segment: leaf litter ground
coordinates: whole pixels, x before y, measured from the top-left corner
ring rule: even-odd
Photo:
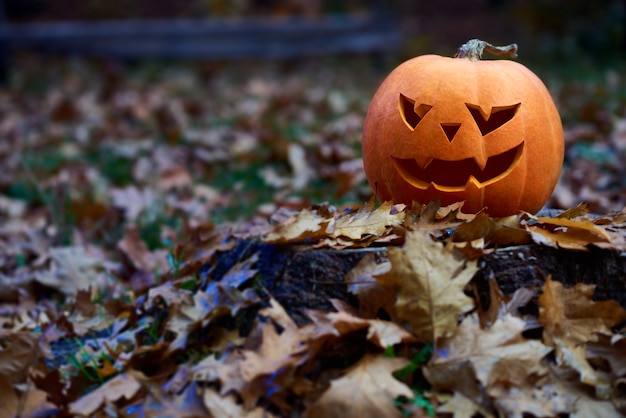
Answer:
[[[542,289],[523,288],[506,297],[491,280],[491,305],[483,309],[472,290],[472,277],[479,268],[477,260],[499,248],[516,245],[546,245],[565,251],[585,251],[590,247],[624,252],[623,169],[616,156],[624,149],[623,79],[609,72],[602,83],[562,82],[551,85],[566,124],[566,166],[550,207],[567,210],[499,219],[462,213],[462,206],[366,204],[370,195],[359,159],[359,134],[367,104],[382,75],[362,70],[364,61],[342,66],[314,61],[295,68],[259,65],[248,71],[229,65],[145,66],[130,68],[108,62],[97,67],[88,62],[22,57],[7,88],[1,90],[0,192],[0,403],[9,416],[365,416],[620,416],[624,411],[623,308],[615,301],[594,301],[590,284],[566,288],[548,276]],[[269,288],[268,265],[281,263],[255,248],[229,263],[220,262],[244,242],[284,248],[365,253],[339,279],[344,290],[328,293],[338,284],[328,276],[298,277],[317,298],[303,302],[296,290]],[[580,99],[602,104],[592,115],[581,113]],[[522,309],[533,299],[539,305],[539,315],[530,315]]]

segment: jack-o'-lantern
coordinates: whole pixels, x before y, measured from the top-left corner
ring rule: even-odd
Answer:
[[[562,124],[554,102],[541,80],[525,66],[510,60],[479,61],[483,49],[498,55],[515,55],[518,46],[496,47],[481,41],[473,40],[462,46],[455,58],[432,55],[419,56],[403,63],[391,72],[374,95],[364,123],[362,145],[365,174],[380,201],[392,200],[405,203],[439,201],[445,205],[464,200],[463,211],[474,213],[484,209],[492,216],[505,216],[522,211],[534,213],[542,207],[551,195],[560,175],[564,153]]]

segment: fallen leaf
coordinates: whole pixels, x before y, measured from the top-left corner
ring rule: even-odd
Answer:
[[[330,386],[315,403],[306,410],[306,417],[344,418],[350,416],[363,418],[396,417],[402,417],[402,413],[394,406],[394,399],[400,396],[413,397],[413,393],[409,387],[392,376],[393,372],[406,365],[408,361],[401,358],[389,358],[382,355],[366,354],[363,358],[348,370],[345,375],[337,379],[332,380]]]
[[[613,333],[609,329],[626,319],[626,312],[616,300],[599,301],[592,301],[595,285],[578,283],[572,288],[564,288],[562,284],[548,276],[544,284],[543,292],[539,299],[540,312],[538,320],[544,327],[544,340],[549,344],[553,344],[556,339],[564,340],[574,345],[597,340],[597,334],[602,333],[609,335]]]
[[[545,282],[542,294],[539,299],[540,313],[537,321],[544,326],[544,341],[555,347],[557,364],[570,366],[579,373],[581,382],[594,386],[598,396],[605,399],[610,391],[610,384],[608,376],[601,371],[593,368],[589,363],[586,357],[585,343],[598,341],[598,334],[611,335],[611,327],[626,319],[626,313],[617,301],[603,301],[599,302],[591,300],[596,286],[579,283],[574,287],[566,290],[560,282],[554,281],[549,276]]]
[[[398,295],[396,306],[398,317],[411,324],[413,333],[422,341],[430,341],[450,335],[454,332],[462,315],[474,307],[473,299],[464,294],[464,289],[478,269],[475,261],[458,260],[452,251],[431,240],[429,236],[420,232],[407,232],[404,248],[389,248],[388,252],[391,265],[391,271],[375,277],[384,286],[389,286],[397,289]]]
[[[13,384],[17,384],[24,383],[31,367],[34,367],[38,359],[42,355],[39,345],[38,336],[34,333],[26,331],[21,331],[17,332],[13,332],[5,338],[3,342],[0,346],[0,375],[4,376]]]
[[[605,334],[597,335],[597,340],[586,344],[586,357],[590,359],[595,359],[607,361],[610,365],[612,375],[618,377],[626,376],[626,338],[620,335],[618,338],[612,338]]]
[[[480,239],[483,239],[486,243],[496,245],[519,245],[529,243],[530,239],[529,233],[520,226],[520,215],[515,215],[502,218],[492,218],[484,212],[478,214],[472,219],[467,222],[460,224],[452,236],[453,242],[469,242]]]
[[[414,336],[399,325],[393,322],[376,319],[366,319],[358,317],[346,310],[342,303],[338,301],[332,301],[335,308],[339,312],[330,312],[323,315],[316,315],[317,318],[322,318],[329,321],[332,325],[337,335],[342,336],[358,330],[366,328],[368,331],[366,339],[382,349],[403,343],[417,342]],[[315,323],[319,325],[319,320]]]
[[[217,370],[222,382],[222,395],[232,390],[240,394],[247,409],[253,408],[259,398],[264,395],[275,404],[289,408],[283,399],[286,395],[289,388],[294,382],[294,369],[307,359],[309,334],[301,331],[276,301],[272,298],[270,307],[260,311],[259,315],[272,319],[276,325],[271,322],[257,322],[257,329],[261,337],[260,347],[253,349],[242,349],[226,358],[222,366]],[[279,333],[277,326],[282,329]]]
[[[141,388],[141,383],[127,373],[123,373],[106,382],[93,391],[73,402],[69,405],[71,413],[86,416],[91,416],[106,404],[106,402],[115,402],[123,398],[128,400],[135,396]]]
[[[69,296],[74,296],[78,290],[87,289],[102,281],[103,266],[101,258],[88,253],[84,247],[58,247],[50,249],[51,264],[49,270],[39,271],[35,272],[36,281],[51,288],[56,289]]]
[[[522,319],[509,315],[500,318],[489,329],[482,329],[476,314],[466,317],[451,337],[440,339],[436,346],[431,360],[423,370],[425,376],[435,389],[444,390],[459,390],[479,405],[485,405],[484,391],[499,383],[515,386],[521,386],[532,375],[546,374],[546,370],[541,361],[552,349],[535,340],[527,340],[522,335],[526,325]],[[478,387],[467,376],[476,376]],[[464,369],[466,376],[462,378],[459,372]]]
[[[364,256],[344,278],[350,292],[357,295],[359,302],[359,310],[363,316],[372,318],[377,316],[381,308],[392,317],[396,315],[395,311],[396,293],[393,289],[383,287],[374,277],[388,272],[391,266],[388,261],[381,262],[377,261],[377,254],[371,253]]]
[[[487,310],[483,310],[479,303],[478,309],[479,319],[480,317],[481,328],[488,328],[499,319],[509,314],[517,316],[519,308],[527,305],[536,294],[532,289],[522,287],[516,290],[514,294],[510,297],[506,296],[499,287],[495,278],[491,277],[488,281],[489,287],[490,303]]]
[[[134,226],[128,228],[123,238],[119,241],[117,246],[125,256],[126,255],[136,269],[145,272],[167,272],[169,268],[166,259],[162,254],[155,252],[150,252],[146,244],[141,238],[139,234],[139,230]]]
[[[225,396],[210,388],[204,388],[202,391],[202,398],[205,406],[213,417],[228,418],[270,418],[275,417],[275,415],[258,407],[251,410],[245,410],[241,404],[237,402],[237,400],[235,396],[231,394]]]
[[[478,414],[486,418],[495,418],[494,414],[489,409],[475,402],[458,391],[455,391],[452,398],[439,407],[436,412],[440,413],[450,415],[454,418],[473,418]]]
[[[326,227],[330,221],[330,217],[325,214],[320,215],[317,210],[305,209],[288,218],[282,223],[277,226],[263,237],[264,242],[277,244],[290,242],[301,241],[308,239],[313,240],[317,240],[324,236]]]
[[[48,415],[56,409],[53,405],[47,402],[47,393],[41,390],[28,388],[24,393],[24,391],[19,395],[9,380],[4,375],[0,374],[0,404],[2,407],[1,413],[3,417],[24,417],[41,416],[36,413],[39,412],[44,416]]]
[[[403,205],[393,205],[392,202],[385,202],[377,208],[373,210],[367,206],[358,212],[337,216],[326,228],[326,235],[330,238],[344,237],[354,241],[362,240],[365,237],[379,237],[385,234],[390,227],[403,224],[405,214]]]
[[[580,382],[578,373],[574,369],[561,367],[549,363],[549,372],[550,383],[549,388],[554,396],[571,398],[573,402],[573,406],[569,412],[571,417],[581,418],[592,417],[612,418],[623,417],[616,409],[612,401],[598,399],[593,396],[593,391],[589,391],[589,386]]]
[[[587,250],[588,244],[601,244],[610,243],[612,238],[605,228],[599,225],[595,225],[593,221],[582,218],[573,219],[561,218],[535,217],[528,215],[530,219],[537,223],[527,223],[525,227],[530,233],[533,239],[536,243],[553,247],[575,250]]]

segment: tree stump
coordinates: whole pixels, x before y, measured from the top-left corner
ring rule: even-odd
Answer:
[[[286,310],[297,323],[307,322],[306,309],[333,310],[329,299],[340,299],[354,306],[359,305],[355,295],[349,292],[344,281],[345,276],[366,254],[374,252],[383,260],[387,257],[387,247],[374,247],[350,250],[317,249],[307,245],[275,245],[253,240],[238,241],[232,250],[217,253],[212,260],[202,267],[200,274],[204,280],[220,280],[233,266],[257,253],[259,257],[256,267],[262,285]],[[616,251],[591,248],[588,252],[559,249],[533,244],[501,248],[479,259],[479,269],[473,280],[481,304],[485,309],[489,303],[489,278],[495,279],[504,294],[510,296],[520,287],[536,289],[536,296],[529,306],[529,313],[536,313],[536,299],[540,294],[545,279],[549,276],[569,287],[579,283],[596,285],[594,300],[616,299],[626,309],[626,255]]]

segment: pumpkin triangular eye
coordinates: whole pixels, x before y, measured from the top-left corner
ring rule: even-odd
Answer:
[[[517,112],[521,104],[519,103],[509,106],[492,107],[490,115],[486,115],[479,106],[466,103],[468,109],[480,130],[482,135],[484,136],[500,127],[512,119]]]
[[[432,106],[425,104],[421,104],[415,108],[415,101],[408,98],[401,93],[400,92],[399,99],[399,103],[400,113],[405,123],[413,130],[432,107]]]

